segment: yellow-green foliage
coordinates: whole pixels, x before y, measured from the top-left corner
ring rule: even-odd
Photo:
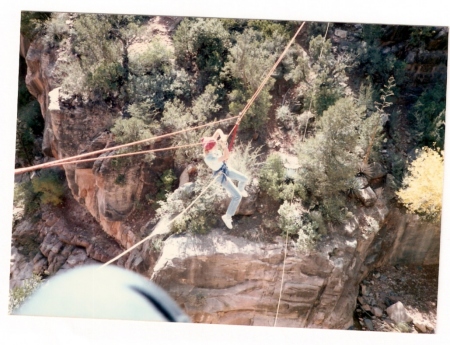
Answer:
[[[443,183],[444,164],[443,159],[443,151],[433,149],[425,146],[420,152],[415,160],[411,163],[406,177],[403,183],[404,187],[396,193],[397,195],[410,212],[419,214],[429,220],[440,220],[442,205]]]
[[[50,170],[41,172],[41,176],[37,178],[32,179],[32,185],[34,192],[39,194],[41,202],[45,204],[51,204],[55,206],[62,204],[63,200],[64,192],[64,187],[63,182],[56,172]]]
[[[21,306],[26,299],[43,283],[42,276],[34,274],[30,278],[25,280],[21,286],[11,289],[9,293],[9,314],[10,314]]]

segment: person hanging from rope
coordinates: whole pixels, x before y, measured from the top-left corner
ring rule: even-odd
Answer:
[[[228,206],[226,213],[221,217],[228,229],[232,229],[232,219],[241,201],[242,197],[247,197],[248,193],[244,190],[248,180],[248,177],[232,168],[227,166],[226,161],[228,160],[230,153],[226,143],[227,137],[219,128],[212,137],[205,137],[201,139],[204,152],[204,160],[208,167],[211,168],[216,179],[225,189],[231,195],[231,200]],[[238,187],[236,187],[232,180],[238,180]],[[218,147],[218,142],[223,150],[223,154]],[[220,136],[220,142],[218,139]],[[223,176],[219,176],[220,173]]]

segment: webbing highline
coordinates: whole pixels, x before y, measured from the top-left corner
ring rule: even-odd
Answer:
[[[240,116],[234,116],[229,118],[221,120],[209,122],[209,123],[178,131],[169,133],[155,137],[150,138],[141,140],[134,142],[110,147],[95,151],[85,153],[69,157],[64,158],[50,162],[24,168],[15,169],[15,174],[19,174],[35,170],[46,168],[57,165],[62,165],[59,163],[74,161],[80,158],[86,157],[107,152],[127,147],[145,143],[165,138],[179,134],[198,129],[214,125],[220,123],[236,119]]]
[[[303,22],[295,34],[291,39],[278,59],[266,75],[265,77],[256,91],[247,103],[243,110],[240,112],[239,117],[231,131],[230,130],[229,136],[231,135],[229,146],[229,150],[231,151],[233,146],[234,141],[240,123],[243,117],[253,103],[256,98],[260,93],[271,76],[288,51],[290,47],[293,43],[305,24],[305,22]]]
[[[181,212],[175,217],[166,224],[166,226],[168,226],[187,212],[193,205],[206,191],[221,174],[220,174],[216,176],[210,181],[210,182],[193,201]],[[148,240],[152,235],[153,234],[151,234],[146,237],[129,248],[117,256],[100,266],[99,269],[103,268],[103,267],[108,265],[123,256],[137,247],[141,244]]]

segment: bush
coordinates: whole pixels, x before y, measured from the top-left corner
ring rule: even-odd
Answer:
[[[340,98],[344,96],[345,93],[342,85],[346,84],[347,78],[345,70],[353,65],[353,57],[348,54],[342,54],[335,57],[331,50],[331,40],[325,40],[322,36],[318,36],[310,40],[309,47],[310,58],[312,62],[312,69],[316,76],[312,83],[313,85],[308,90],[305,95],[305,104],[311,105],[311,110],[316,114],[320,116]]]
[[[363,25],[362,41],[356,50],[357,65],[363,73],[365,73],[370,76],[376,84],[382,85],[386,84],[390,76],[394,77],[398,85],[401,85],[405,79],[406,63],[400,60],[391,52],[383,53],[381,45],[381,37],[383,36],[384,30],[380,25]]]
[[[27,279],[23,282],[22,286],[14,288],[9,291],[9,302],[8,311],[10,315],[21,306],[27,299],[43,282],[41,275],[33,274],[31,278]]]
[[[442,149],[444,144],[445,128],[444,118],[446,99],[446,88],[445,83],[437,83],[432,87],[424,90],[413,106],[411,110],[416,137],[417,137],[420,145],[432,145],[436,143],[438,147]]]
[[[40,205],[40,201],[38,193],[34,192],[33,186],[31,180],[16,184],[14,191],[14,204],[21,208],[21,205],[24,209],[24,215],[31,215],[35,213],[39,209]]]
[[[247,26],[257,31],[261,31],[266,38],[272,38],[276,33],[280,35],[287,40],[291,38],[295,29],[297,29],[297,22],[284,21],[262,20],[249,20]]]
[[[20,32],[26,37],[30,40],[32,40],[39,34],[43,32],[45,22],[51,18],[51,12],[39,12],[21,11],[21,23]]]
[[[225,81],[232,89],[229,95],[229,108],[231,113],[238,114],[257,89],[271,67],[282,50],[286,40],[276,34],[272,37],[266,38],[263,34],[252,29],[246,29],[243,33],[236,35],[236,43],[230,50],[229,56],[222,73],[222,77]],[[258,97],[248,111],[241,124],[243,128],[249,128],[258,129],[265,125],[271,104],[271,97],[269,93],[274,84],[274,80],[270,79]]]
[[[216,222],[216,218],[217,206],[226,194],[224,189],[213,183],[213,185],[193,204],[191,208],[172,224],[172,231],[179,233],[187,231],[194,233],[206,233]],[[167,194],[167,200],[158,202],[160,206],[157,211],[158,218],[167,217],[173,217],[184,211],[211,181],[211,173],[209,169],[202,165],[198,169],[197,179],[193,185],[186,185],[176,190],[172,193]]]
[[[34,192],[38,194],[42,203],[47,204],[51,204],[57,206],[62,204],[65,191],[61,174],[53,170],[43,170],[40,174],[40,176],[36,177],[31,180]]]
[[[120,118],[116,119],[114,126],[110,129],[115,141],[118,145],[125,144],[152,138],[152,134],[150,131],[149,127],[142,119],[133,117],[128,119],[124,118]],[[132,164],[134,155],[127,157],[123,157],[113,158],[111,162],[114,167],[124,167],[127,163]],[[121,154],[135,152],[143,149],[149,145],[145,143],[128,147],[117,150],[117,154]],[[155,156],[151,153],[144,155],[142,159],[149,163]]]
[[[173,38],[176,60],[182,66],[191,70],[196,70],[200,72],[200,89],[202,90],[205,85],[218,81],[219,74],[224,65],[230,44],[229,34],[224,28],[221,20],[217,19],[191,18],[185,18],[178,26]]]
[[[294,126],[295,122],[295,118],[287,105],[283,105],[279,107],[278,107],[276,111],[276,119],[283,124],[286,129],[292,129]]]
[[[286,185],[286,170],[284,166],[282,158],[276,153],[271,153],[260,170],[259,183],[260,189],[265,193],[275,200],[282,200],[284,197],[284,192]]]
[[[421,151],[417,151],[418,155],[408,168],[407,174],[403,182],[403,188],[396,193],[400,200],[411,213],[416,213],[428,220],[433,221],[439,221],[441,216],[442,206],[443,184],[444,165],[443,152],[439,148],[435,149],[424,147]]]
[[[45,22],[44,27],[44,31],[45,33],[43,37],[43,41],[48,48],[53,48],[58,47],[59,43],[65,39],[69,37],[69,27],[66,23],[70,16],[66,13],[52,13],[50,19]]]
[[[357,149],[364,108],[357,107],[351,98],[340,100],[326,111],[318,121],[316,135],[297,145],[296,148],[299,160],[302,164],[298,175],[299,193],[310,209],[319,206],[325,221],[332,221],[341,222],[344,218],[345,193],[357,171],[357,167],[360,160]]]
[[[300,204],[296,203],[290,203],[285,201],[280,207],[278,211],[279,217],[278,223],[283,233],[287,235],[297,235],[298,237],[296,242],[296,246],[299,251],[303,253],[307,253],[314,249],[316,243],[320,238],[320,234],[318,233],[319,225],[308,213],[303,210]]]
[[[158,193],[156,197],[156,201],[162,200],[166,200],[166,195],[172,191],[172,188],[174,183],[176,179],[176,177],[173,172],[174,171],[170,169],[163,172],[159,179],[156,183],[156,185],[158,189]]]
[[[152,41],[145,51],[141,53],[136,53],[130,56],[130,68],[134,74],[143,75],[147,73],[154,74],[168,74],[173,67],[171,61],[174,57],[174,53],[164,44],[160,40]]]

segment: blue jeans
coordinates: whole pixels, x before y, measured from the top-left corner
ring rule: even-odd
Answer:
[[[248,177],[241,173],[233,169],[228,167],[226,170],[226,178],[220,174],[217,178],[219,182],[226,190],[231,196],[231,200],[227,210],[226,214],[231,217],[235,214],[238,207],[242,198],[241,192],[243,192],[248,180]],[[231,180],[236,180],[239,182],[237,188]]]

